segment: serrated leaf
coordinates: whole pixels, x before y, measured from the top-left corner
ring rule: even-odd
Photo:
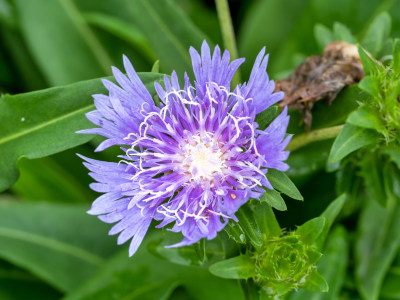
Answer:
[[[106,92],[99,78],[63,86],[17,95],[5,95],[0,98],[0,117],[2,121],[0,125],[0,191],[5,190],[16,181],[18,175],[17,166],[18,159],[23,156],[31,159],[47,156],[82,144],[90,140],[93,135],[76,134],[75,131],[93,127],[85,116],[86,112],[94,109],[92,94]],[[154,93],[153,82],[162,79],[162,74],[142,73],[138,74],[148,89]]]
[[[368,28],[363,38],[362,43],[363,47],[369,51],[373,56],[377,55],[382,48],[386,40],[389,36],[391,27],[391,17],[387,12],[383,12],[377,16],[372,22]]]
[[[235,213],[235,214],[239,221],[239,224],[254,247],[258,248],[262,245],[261,234],[259,227],[255,219],[255,215],[248,203],[244,205]]]
[[[344,24],[337,22],[335,22],[333,26],[333,31],[335,38],[335,40],[339,40],[347,42],[352,44],[356,43],[356,40],[349,29]]]
[[[355,126],[376,130],[380,132],[385,132],[385,129],[386,130],[382,121],[378,114],[370,108],[366,106],[361,106],[361,107],[349,115],[347,122]]]
[[[266,175],[272,186],[281,192],[290,197],[296,200],[303,200],[302,196],[297,188],[286,174],[282,172],[275,169],[269,169],[267,175]]]
[[[246,255],[241,255],[236,257],[218,262],[208,268],[212,274],[219,277],[233,279],[246,279],[251,278],[255,276],[255,262],[250,256]]]
[[[379,293],[382,283],[390,265],[397,254],[400,244],[400,204],[396,202],[391,202],[387,208],[382,208],[375,200],[365,197],[366,204],[361,214],[356,237],[355,248],[355,265],[357,284],[358,290],[365,300],[377,300],[379,297]]]
[[[373,144],[379,142],[379,136],[377,132],[372,130],[354,126],[346,123],[343,128],[334,142],[328,159],[330,163],[334,163],[341,160],[349,154],[367,145]]]
[[[321,24],[316,24],[314,27],[314,35],[317,42],[320,47],[321,50],[323,50],[327,44],[328,44],[334,41],[335,40],[332,32],[329,28]]]
[[[346,230],[342,227],[337,227],[332,232],[329,237],[323,252],[324,254],[317,264],[317,268],[319,272],[326,280],[330,289],[327,293],[313,293],[301,288],[297,291],[293,292],[289,295],[288,300],[325,300],[338,299],[341,290],[345,280],[347,263],[348,260],[349,244]]]
[[[239,223],[236,222],[232,220],[230,220],[226,226],[224,228],[225,232],[228,234],[229,238],[233,239],[236,243],[245,244],[246,242],[246,237],[245,233],[239,224]]]
[[[317,239],[316,242],[318,249],[322,249],[323,245],[332,225],[342,209],[346,200],[346,195],[342,194],[334,200],[332,202],[324,211],[324,212],[319,216],[324,218],[325,220],[324,227],[321,233]]]
[[[260,201],[264,201],[266,202],[274,208],[278,210],[283,211],[287,210],[287,208],[284,200],[280,195],[280,193],[274,190],[265,189],[265,191],[263,195],[261,196]]]
[[[264,202],[265,203],[259,203],[256,207],[256,221],[259,226],[262,238],[264,242],[265,242],[271,239],[271,237],[278,237],[283,233],[273,211],[270,205]]]
[[[306,249],[306,253],[308,260],[309,261],[307,261],[309,265],[313,265],[317,263],[319,261],[323,254],[317,250],[313,247],[308,247],[310,248]]]
[[[307,290],[316,293],[327,292],[329,291],[329,287],[324,277],[319,274],[316,269],[312,269],[309,274],[306,278],[306,283],[301,287]]]
[[[295,231],[301,241],[307,244],[311,244],[315,243],[317,239],[323,231],[325,223],[326,222],[324,217],[318,217],[308,221],[300,226]]]

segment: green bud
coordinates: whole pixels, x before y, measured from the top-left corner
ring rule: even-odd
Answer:
[[[300,287],[306,284],[308,275],[315,271],[315,263],[319,260],[322,255],[313,245],[307,244],[302,241],[299,235],[293,233],[270,241],[262,253],[257,255],[256,260],[256,277],[263,287],[263,291],[268,291],[269,294],[273,294],[281,296],[293,289]]]

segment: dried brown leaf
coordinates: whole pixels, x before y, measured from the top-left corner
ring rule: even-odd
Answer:
[[[283,106],[287,105],[300,111],[303,115],[303,120],[308,131],[311,127],[312,115],[311,111],[315,102],[324,99],[330,104],[340,91],[345,87],[359,82],[364,76],[362,65],[355,45],[340,41],[330,43],[326,46],[322,55],[315,55],[308,57],[300,66],[299,65],[287,79],[276,82],[276,91],[285,91],[285,96],[279,105]]]

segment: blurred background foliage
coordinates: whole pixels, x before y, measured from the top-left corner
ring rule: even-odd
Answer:
[[[62,151],[54,151],[36,159],[19,158],[18,165],[20,174],[18,180],[0,195],[0,299],[153,299],[244,299],[242,290],[236,281],[214,277],[207,270],[210,261],[227,258],[240,251],[223,232],[217,241],[206,242],[207,263],[195,268],[197,253],[162,252],[167,233],[152,235],[133,258],[128,259],[126,249],[117,249],[115,237],[106,237],[107,226],[84,213],[97,195],[87,187],[91,180],[76,153],[99,159],[115,161],[118,149],[92,154],[100,138],[88,139],[64,144]],[[111,75],[111,64],[122,69],[122,54],[128,55],[138,72],[150,72],[159,59],[159,72],[169,74],[176,69],[180,78],[185,70],[191,75],[189,47],[199,48],[204,38],[212,45],[223,45],[214,0],[0,0],[0,93],[14,95]],[[272,79],[283,79],[308,56],[321,53],[326,43],[337,39],[362,43],[378,60],[391,53],[391,37],[400,37],[400,0],[233,0],[229,1],[240,57],[246,57],[246,62],[241,68],[242,80],[246,82],[257,54],[264,45],[270,54],[268,73]],[[397,217],[368,199],[365,193],[354,192],[355,197],[346,203],[339,217],[342,227],[336,227],[326,244],[321,269],[333,289],[328,293],[310,295],[302,292],[290,297],[298,299],[400,299],[400,254],[389,267],[380,271],[380,278],[355,276],[355,268],[362,273],[363,263],[371,258],[369,251],[374,241],[367,240],[355,247],[354,241],[365,239],[376,229],[368,225],[371,219],[381,222],[390,219],[378,235],[379,252],[391,247],[395,258],[399,246],[390,244],[400,233]],[[334,139],[311,144],[292,153],[289,160],[291,168],[287,173],[300,189],[305,201],[286,200],[287,211],[275,212],[282,228],[292,229],[308,220],[318,216],[340,192],[360,189],[359,173],[351,171],[332,172],[336,168],[326,162]],[[349,113],[357,107],[356,101],[362,92],[357,88],[349,88],[340,94],[330,107],[318,102],[314,110],[313,129],[343,124]],[[380,37],[371,32],[371,27],[381,14],[387,36]],[[300,133],[305,130],[299,123],[299,114],[293,111],[289,133]],[[371,279],[376,289],[369,295],[363,292]],[[1,120],[0,131],[8,131],[8,120]],[[84,101],[91,102],[90,93],[79,93]],[[6,150],[0,146],[0,155],[7,161]],[[336,265],[347,272],[331,273]],[[351,168],[354,155],[345,167]],[[64,100],[72,99],[75,95],[67,94]],[[363,211],[360,218],[360,208],[370,202]],[[345,185],[351,181],[351,187]]]

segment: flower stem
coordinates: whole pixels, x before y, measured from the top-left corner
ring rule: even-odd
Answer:
[[[313,142],[329,139],[336,137],[340,132],[343,127],[343,125],[339,125],[339,126],[330,127],[312,131],[302,134],[299,135],[293,138],[293,139],[289,144],[286,149],[292,151],[294,151],[309,144]]]
[[[231,60],[238,58],[238,54],[233,26],[229,8],[227,0],[215,0],[219,21],[221,29],[224,46],[230,53],[231,57]],[[233,86],[235,86],[241,82],[241,78],[239,70],[235,74],[232,81]]]

